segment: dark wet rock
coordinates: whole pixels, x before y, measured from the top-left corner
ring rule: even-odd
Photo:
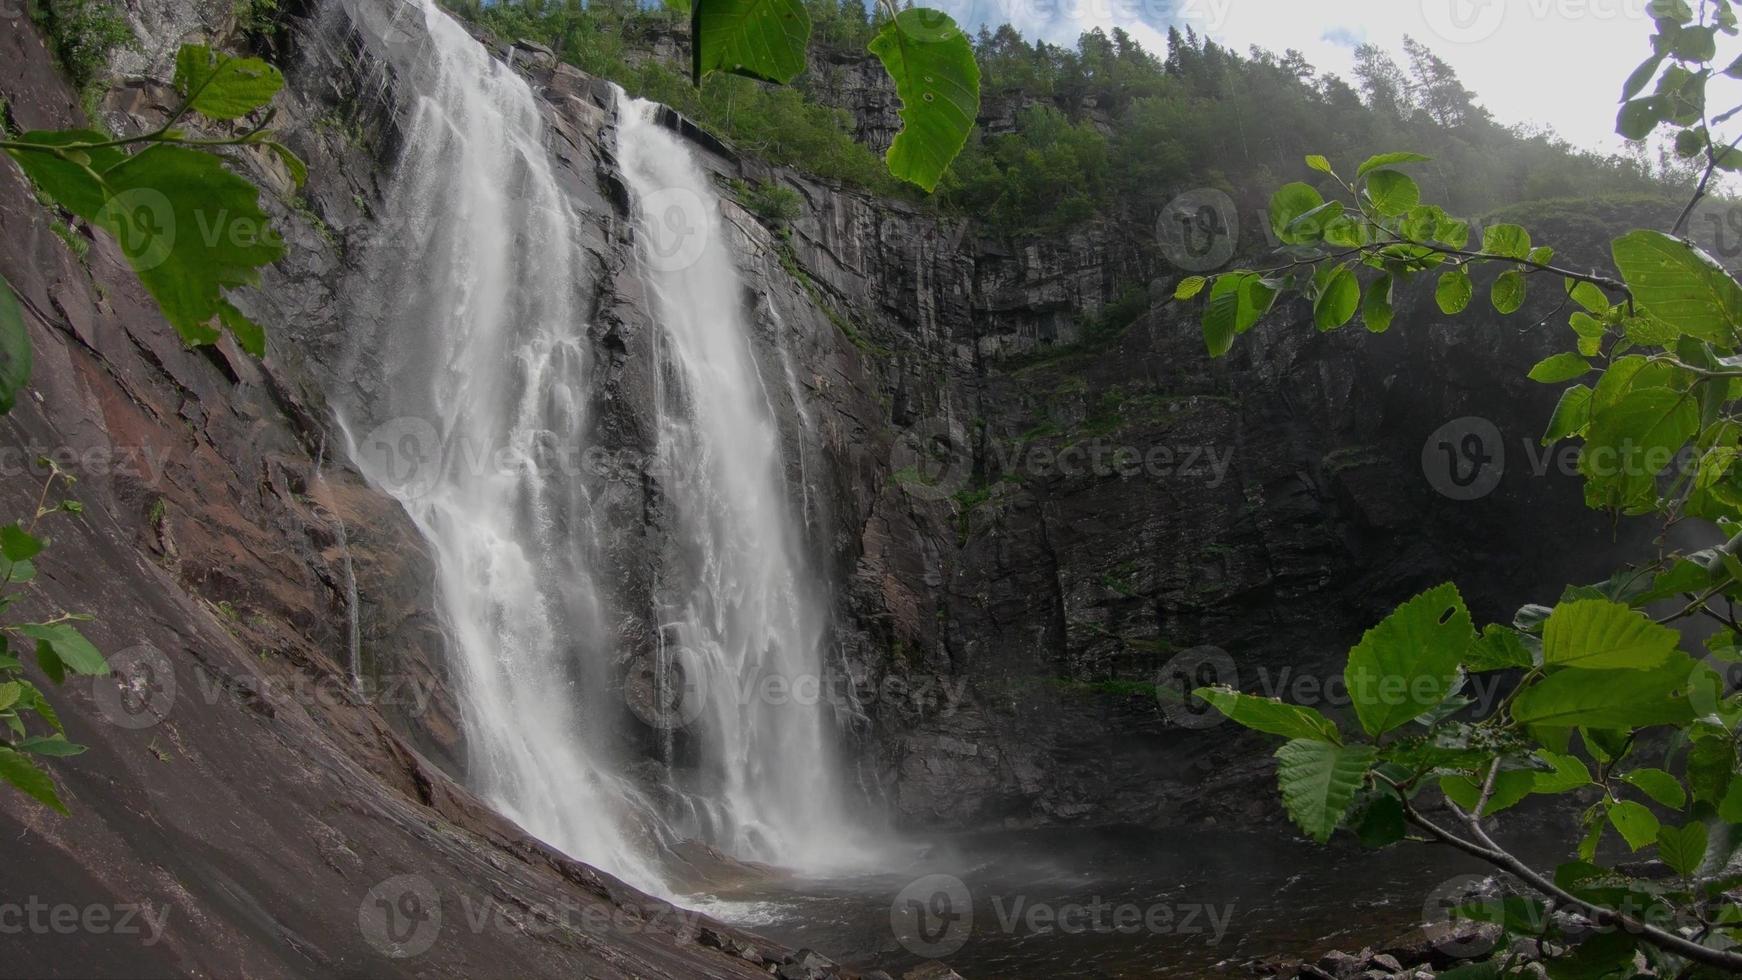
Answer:
[[[836,965],[830,960],[811,950],[801,949],[787,957],[775,968],[774,973],[779,980],[825,980],[836,975],[837,971]]]
[[[463,744],[434,626],[428,560],[404,514],[341,461],[313,372],[324,329],[339,330],[330,289],[348,224],[366,211],[375,176],[372,152],[314,124],[313,93],[346,84],[329,76],[293,85],[281,120],[293,145],[318,165],[308,194],[322,219],[295,213],[269,192],[290,240],[290,254],[259,290],[237,296],[271,328],[268,357],[258,362],[231,347],[184,349],[107,236],[57,225],[14,167],[0,165],[0,271],[20,297],[36,359],[29,393],[7,419],[0,443],[10,461],[50,452],[72,460],[83,515],[60,520],[22,613],[95,612],[84,632],[117,664],[117,676],[67,683],[51,695],[71,735],[91,748],[73,764],[52,767],[72,816],[63,818],[14,793],[0,794],[0,855],[15,893],[57,907],[106,909],[132,923],[100,934],[38,934],[6,944],[7,972],[27,976],[766,977],[755,963],[694,942],[699,924],[736,943],[779,954],[778,945],[674,909],[557,853],[498,816],[447,773]],[[0,96],[22,129],[76,125],[78,99],[59,78],[35,29],[22,21],[0,35]],[[160,116],[164,102],[150,81],[123,89],[109,105],[112,124],[125,132]],[[34,504],[41,477],[15,468],[0,483],[0,513],[17,514]],[[420,708],[371,683],[391,675],[418,680],[433,697]],[[354,678],[349,623],[360,610],[362,685]],[[359,581],[360,606],[347,601],[346,555]],[[62,242],[65,233],[88,243],[82,257]]]

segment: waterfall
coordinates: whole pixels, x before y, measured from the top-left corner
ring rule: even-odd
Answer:
[[[472,787],[500,811],[551,845],[652,892],[667,892],[652,846],[662,835],[652,803],[610,755],[600,720],[610,717],[610,646],[594,572],[598,564],[588,489],[570,467],[549,465],[553,449],[569,454],[586,437],[588,368],[583,297],[589,262],[577,243],[579,218],[551,169],[538,103],[525,81],[484,49],[430,0],[387,3],[347,0],[347,11],[397,76],[405,98],[402,153],[378,224],[349,294],[354,307],[355,376],[379,378],[365,410],[345,413],[354,458],[373,481],[397,496],[435,552],[441,617],[448,632]]]
[[[541,839],[642,889],[670,896],[677,887],[664,860],[682,840],[699,839],[735,857],[813,868],[840,862],[845,821],[831,749],[834,739],[822,665],[829,638],[827,603],[806,558],[806,518],[785,479],[775,391],[809,424],[783,351],[764,384],[743,287],[715,191],[687,147],[653,121],[654,106],[620,98],[619,154],[639,215],[640,273],[653,305],[658,451],[646,474],[660,496],[659,549],[615,559],[650,563],[655,641],[648,650],[620,649],[613,583],[623,576],[605,550],[594,504],[599,478],[571,465],[593,440],[590,401],[597,369],[587,343],[588,296],[603,271],[580,244],[583,219],[553,173],[539,102],[526,82],[428,0],[342,0],[347,16],[400,92],[401,152],[385,201],[346,290],[351,331],[348,397],[333,398],[353,458],[371,481],[397,497],[430,545],[463,726],[468,784],[493,806]],[[646,738],[626,728],[652,704],[657,738],[653,775],[631,747]]]
[[[662,571],[659,612],[676,649],[670,657],[693,699],[685,720],[698,758],[688,772],[673,773],[682,791],[701,806],[697,831],[735,856],[814,867],[841,863],[848,833],[837,783],[824,648],[829,639],[826,606],[806,557],[802,485],[796,502],[785,477],[777,415],[763,370],[773,376],[806,429],[809,422],[784,358],[766,367],[757,360],[744,284],[733,256],[748,252],[722,217],[717,191],[688,145],[658,122],[658,105],[629,98],[618,90],[618,156],[636,208],[640,268],[659,327],[659,471],[675,524]],[[796,450],[803,484],[803,445]]]

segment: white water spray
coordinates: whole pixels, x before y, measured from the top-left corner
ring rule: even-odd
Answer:
[[[597,566],[588,489],[563,467],[546,466],[549,449],[573,447],[585,437],[588,358],[580,293],[588,272],[573,207],[552,173],[537,102],[525,81],[484,49],[430,0],[384,4],[347,0],[348,11],[396,72],[412,102],[403,119],[405,146],[368,259],[350,291],[358,309],[359,373],[381,372],[381,388],[368,412],[374,429],[353,444],[353,455],[373,480],[398,496],[436,553],[440,602],[457,677],[470,784],[499,810],[550,844],[652,892],[667,891],[653,855],[660,832],[652,805],[607,755],[595,719],[608,716],[610,651],[593,570]]]
[[[594,379],[583,314],[595,269],[579,244],[582,218],[553,173],[538,101],[525,81],[427,0],[342,0],[351,19],[405,95],[402,151],[379,224],[350,287],[357,403],[340,414],[355,459],[373,481],[398,496],[436,555],[440,607],[457,681],[470,785],[502,812],[559,849],[657,894],[675,889],[662,863],[679,840],[697,838],[738,857],[813,868],[840,863],[844,823],[821,667],[829,619],[805,557],[803,525],[783,476],[774,391],[798,403],[789,365],[777,360],[766,385],[753,346],[744,290],[719,218],[719,199],[687,147],[653,121],[654,106],[620,100],[619,153],[639,210],[644,279],[655,306],[659,456],[652,473],[663,495],[662,548],[630,559],[656,563],[654,704],[665,706],[662,687],[679,678],[695,695],[660,739],[667,784],[656,789],[628,777],[633,733],[613,729],[628,717],[613,666],[635,651],[616,649],[615,570],[603,550],[590,475],[550,461],[580,459],[590,437],[589,399]]]
[[[835,765],[823,656],[829,638],[826,606],[806,557],[803,522],[785,480],[772,390],[790,397],[801,421],[806,415],[786,363],[773,364],[767,384],[752,341],[749,306],[734,254],[743,251],[722,219],[717,192],[688,145],[657,121],[658,105],[618,95],[619,157],[637,209],[641,267],[660,329],[660,468],[680,539],[669,549],[659,597],[674,659],[695,702],[690,725],[700,760],[689,772],[676,774],[682,791],[698,805],[688,830],[740,857],[815,868],[852,862]]]

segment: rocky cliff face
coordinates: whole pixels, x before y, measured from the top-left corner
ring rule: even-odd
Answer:
[[[185,350],[108,237],[70,226],[39,202],[16,168],[0,167],[0,271],[22,299],[36,361],[29,394],[5,420],[0,504],[13,516],[35,505],[48,455],[75,475],[84,515],[56,526],[27,613],[94,612],[84,631],[109,657],[116,676],[68,684],[52,697],[72,736],[91,750],[54,772],[73,816],[62,818],[10,791],[0,797],[10,889],[5,971],[22,976],[764,976],[784,959],[792,976],[824,976],[832,967],[647,897],[555,852],[495,814],[447,774],[462,758],[430,595],[429,557],[396,503],[366,485],[336,450],[316,364],[343,329],[333,288],[342,277],[348,237],[363,224],[393,134],[381,99],[360,102],[380,125],[328,112],[367,73],[356,64],[337,76],[302,75],[283,112],[291,138],[323,175],[300,201],[268,160],[251,160],[290,242],[290,255],[245,302],[273,326],[269,356],[258,362],[230,346]],[[23,23],[0,38],[0,89],[9,125],[24,130],[78,125],[77,104],[36,32]],[[161,120],[173,93],[151,75],[120,88],[104,107],[108,124],[127,132]],[[210,35],[222,35],[223,14],[208,10]]]
[[[1555,397],[1522,381],[1525,367],[1556,346],[1549,333],[1478,320],[1444,323],[1428,304],[1412,308],[1387,335],[1316,334],[1297,316],[1248,334],[1226,361],[1207,358],[1192,313],[1169,302],[1174,273],[1131,247],[1130,229],[1097,226],[1056,240],[987,241],[970,224],[772,170],[697,138],[719,178],[786,183],[806,204],[789,229],[767,226],[726,196],[765,370],[800,391],[782,424],[788,468],[836,594],[838,706],[851,780],[907,827],[1186,821],[1271,811],[1263,749],[1157,695],[1205,679],[1311,700],[1351,642],[1400,598],[1455,577],[1482,614],[1504,618],[1521,595],[1544,600],[1614,547],[1613,535],[1578,503],[1577,482],[1526,454]],[[0,798],[18,890],[73,903],[156,902],[173,910],[162,944],[40,945],[26,972],[273,974],[749,975],[755,964],[720,952],[758,939],[703,928],[528,839],[463,790],[465,751],[431,592],[430,560],[405,516],[343,459],[327,400],[369,394],[372,372],[346,361],[348,259],[368,234],[397,145],[395,80],[365,56],[334,8],[311,13],[281,38],[290,81],[280,125],[313,174],[300,196],[267,158],[254,161],[291,253],[242,303],[271,333],[268,358],[180,347],[105,237],[58,226],[12,168],[0,177],[0,269],[26,301],[39,360],[31,398],[5,425],[10,449],[74,451],[134,464],[79,468],[86,521],[63,530],[43,568],[42,606],[99,611],[92,639],[150,668],[61,695],[86,756],[57,769],[76,818],[55,818],[9,794]],[[623,571],[622,661],[651,643],[645,552],[661,535],[658,481],[649,477],[652,340],[603,84],[532,53],[518,60],[544,98],[558,170],[586,215],[598,279],[586,336],[601,369],[593,392],[615,560]],[[33,31],[9,34],[0,91],[21,128],[71,126],[77,110]],[[1506,457],[1496,485],[1477,495],[1445,468],[1442,443],[1460,452],[1470,416],[1493,421],[1477,448]],[[892,107],[858,64],[829,67],[873,143],[892,132]],[[160,74],[121,87],[106,106],[117,129],[161,119],[170,97]],[[430,908],[446,916],[430,958],[389,959],[423,933],[383,935],[385,908]],[[155,21],[152,50],[228,30],[223,12],[196,6]],[[4,499],[19,512],[40,484],[8,471]],[[647,749],[655,733],[625,731],[626,750]],[[570,917],[553,931],[537,928],[553,909]]]

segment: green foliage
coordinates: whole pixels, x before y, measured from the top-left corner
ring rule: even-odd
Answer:
[[[1327,841],[1348,810],[1375,757],[1375,749],[1368,745],[1344,746],[1317,738],[1295,738],[1277,750],[1279,785],[1285,808],[1304,832],[1321,843]]]
[[[804,5],[797,0],[696,0],[691,6],[692,80],[697,86],[709,72],[722,71],[780,84],[790,83],[805,67],[805,52],[812,26]]]
[[[1239,269],[1193,284],[1187,295],[1206,291],[1203,334],[1215,354],[1231,342],[1229,301],[1252,282],[1312,300],[1321,330],[1346,322],[1355,275],[1386,291],[1433,275],[1437,304],[1449,316],[1465,310],[1473,294],[1472,270],[1497,270],[1490,294],[1502,314],[1523,308],[1529,279],[1550,278],[1569,313],[1575,350],[1544,358],[1528,374],[1538,383],[1561,384],[1598,372],[1594,382],[1566,387],[1543,442],[1578,439],[1587,503],[1598,508],[1655,516],[1697,538],[1690,517],[1717,531],[1709,548],[1659,551],[1601,583],[1569,588],[1554,607],[1525,606],[1510,625],[1491,624],[1478,635],[1451,585],[1406,602],[1350,651],[1346,676],[1354,713],[1369,742],[1309,723],[1320,715],[1217,688],[1197,692],[1240,725],[1293,739],[1279,753],[1284,808],[1307,835],[1322,841],[1339,825],[1373,845],[1398,840],[1397,821],[1509,870],[1537,892],[1616,930],[1617,939],[1564,937],[1547,917],[1518,914],[1541,906],[1523,897],[1464,914],[1574,950],[1550,963],[1549,976],[1609,976],[1645,945],[1660,975],[1697,975],[1695,969],[1742,970],[1742,914],[1733,879],[1712,872],[1742,860],[1741,695],[1721,673],[1684,653],[1680,620],[1703,615],[1719,626],[1705,646],[1717,660],[1742,661],[1742,627],[1729,610],[1742,595],[1742,488],[1734,464],[1742,455],[1742,283],[1676,235],[1637,229],[1613,239],[1617,277],[1560,268],[1521,224],[1493,224],[1475,249],[1444,209],[1420,203],[1416,185],[1391,168],[1424,162],[1418,154],[1388,154],[1368,160],[1346,181],[1323,156],[1308,156],[1307,167],[1334,180],[1340,193],[1327,202],[1308,184],[1287,184],[1274,193],[1270,215],[1288,262],[1269,269]],[[1678,142],[1709,152],[1696,202],[1729,159],[1707,135],[1701,101],[1718,37],[1738,34],[1730,2],[1700,5],[1701,25],[1682,0],[1657,0],[1654,55],[1629,82],[1619,126],[1626,134],[1667,123],[1680,129]],[[1535,871],[1494,839],[1487,819],[1541,795],[1585,798],[1577,858],[1548,875]],[[1680,880],[1667,887],[1597,863],[1601,841],[1610,830],[1632,852],[1654,852]],[[1467,673],[1508,671],[1517,681],[1498,704],[1479,704],[1458,694]],[[1660,764],[1645,764],[1642,746],[1668,744]],[[1705,926],[1680,932],[1655,925],[1673,918]],[[1309,220],[1335,210],[1350,226]],[[1657,95],[1638,96],[1661,69]],[[1509,964],[1499,959],[1481,967],[1501,976]],[[1437,802],[1456,822],[1428,815]]]
[[[230,139],[192,139],[175,126],[194,111],[219,120],[235,120],[264,108],[283,83],[278,71],[254,59],[231,58],[191,44],[179,52],[176,83],[186,101],[163,127],[149,134],[115,139],[87,130],[25,133],[0,145],[37,186],[39,197],[112,234],[170,322],[192,343],[215,340],[214,319],[233,332],[246,351],[264,353],[264,333],[223,298],[223,289],[253,281],[257,267],[276,258],[281,248],[267,227],[253,186],[227,169],[212,148],[257,145],[281,156],[298,175],[302,164],[257,125]],[[102,676],[110,672],[105,658],[74,625],[88,617],[64,613],[42,621],[0,622],[0,781],[60,812],[67,813],[55,784],[34,759],[78,755],[85,748],[67,739],[60,718],[36,685],[26,679],[22,651],[30,648],[41,674],[58,685],[67,675]],[[36,575],[35,563],[49,545],[38,530],[48,517],[82,514],[82,505],[73,499],[50,500],[75,481],[50,458],[37,461],[50,470],[31,515],[0,527],[0,612],[11,608]],[[9,412],[29,379],[33,355],[19,305],[8,283],[0,278],[0,415]]]
[[[191,44],[179,51],[175,82],[185,101],[159,130],[114,140],[92,131],[31,132],[0,144],[50,201],[114,236],[140,279],[185,341],[196,344],[216,341],[220,326],[230,330],[244,349],[257,356],[264,355],[265,334],[224,297],[226,290],[258,281],[258,268],[278,259],[284,249],[258,204],[258,189],[231,170],[215,151],[219,147],[256,146],[278,155],[300,183],[303,164],[265,130],[265,119],[235,137],[195,140],[176,127],[192,113],[218,120],[233,120],[262,111],[283,84],[279,71],[257,59],[231,57]]]
[[[764,221],[777,227],[788,225],[802,214],[802,199],[797,192],[784,185],[772,183],[750,185],[734,181],[734,190],[741,203],[752,213]]]
[[[882,0],[883,23],[867,47],[886,68],[903,103],[899,114],[904,124],[886,155],[890,175],[931,191],[950,162],[957,156],[974,124],[979,108],[979,75],[969,41],[946,14],[926,8],[897,9],[892,0]],[[806,67],[806,51],[813,25],[803,0],[695,0],[690,4],[692,52],[691,80],[698,88],[710,73],[724,72],[783,85],[792,82]]]
[[[114,0],[32,0],[29,8],[33,19],[48,37],[50,48],[76,88],[84,90],[101,76],[114,48],[136,46],[137,40],[125,14],[125,7]]]
[[[7,281],[0,276],[0,415],[10,411],[27,382],[32,368],[32,351],[18,302]]]
[[[97,677],[109,673],[106,661],[73,624],[88,617],[63,614],[45,621],[0,623],[0,721],[6,726],[0,733],[0,780],[61,813],[68,812],[51,778],[31,757],[66,757],[84,752],[84,747],[66,739],[62,723],[38,687],[26,679],[18,650],[32,648],[42,673],[58,685],[68,673]],[[15,590],[29,584],[35,577],[34,561],[42,554],[48,542],[38,536],[39,527],[47,517],[81,512],[75,500],[50,501],[55,490],[72,486],[74,479],[46,458],[38,462],[51,470],[29,519],[0,527],[0,609],[9,608],[18,597]],[[11,329],[0,323],[0,332]]]
[[[946,14],[923,8],[908,8],[887,19],[869,46],[893,80],[903,104],[899,114],[905,126],[892,143],[886,155],[890,173],[932,192],[947,166],[959,154],[978,116],[981,76],[968,38]]]

